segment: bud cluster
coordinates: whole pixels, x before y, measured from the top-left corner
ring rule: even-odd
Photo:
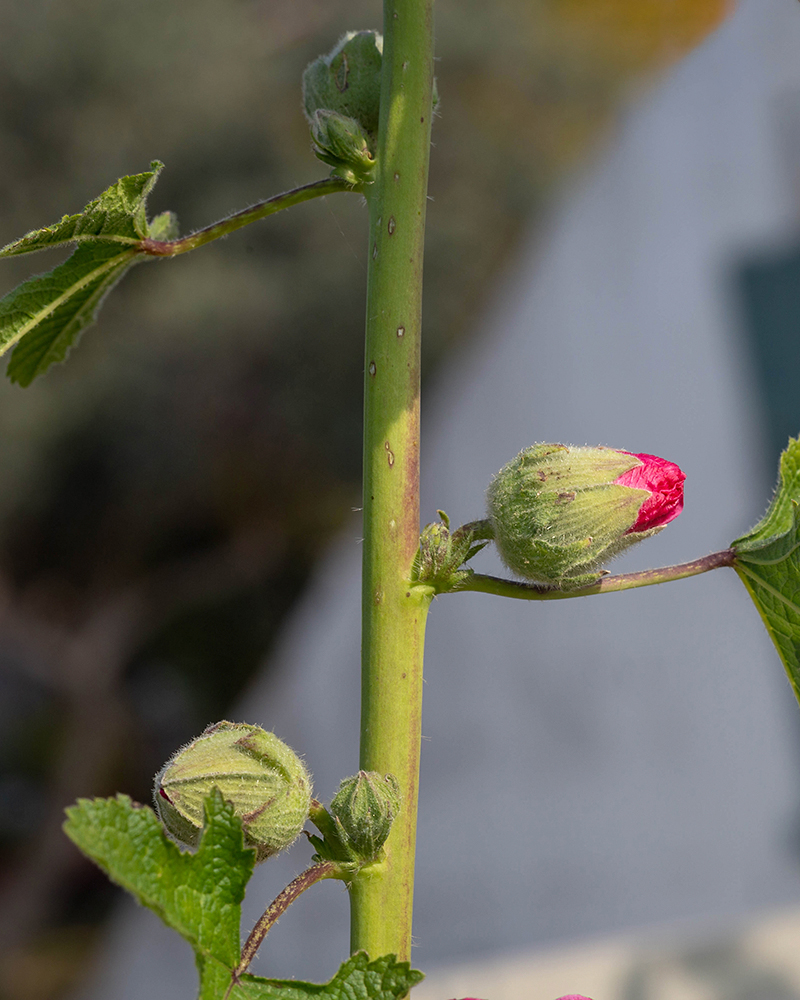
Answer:
[[[412,566],[411,577],[412,581],[431,585],[440,593],[455,589],[466,571],[459,569],[487,544],[486,522],[482,521],[464,525],[451,532],[449,518],[444,511],[438,510],[441,522],[426,525],[421,535],[420,544]]]
[[[375,164],[375,148],[379,118],[383,40],[379,33],[372,30],[346,33],[331,52],[314,60],[307,68],[303,76],[303,107],[311,128],[314,152],[321,160],[334,168],[333,173],[355,185],[371,182]]]

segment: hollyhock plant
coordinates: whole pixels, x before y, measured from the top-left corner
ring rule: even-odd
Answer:
[[[534,582],[561,589],[573,589],[593,583],[601,576],[600,567],[633,543],[656,533],[679,514],[683,505],[683,474],[676,464],[650,455],[600,447],[579,447],[556,444],[538,444],[522,451],[497,474],[487,492],[490,533],[505,564],[515,573]]]
[[[420,388],[424,233],[432,120],[437,106],[433,45],[433,0],[395,0],[385,4],[383,30],[349,31],[303,74],[303,104],[316,157],[332,169],[330,175],[270,197],[182,238],[171,211],[148,218],[147,200],[164,164],[120,178],[78,212],[27,234],[0,249],[1,258],[75,245],[74,252],[50,273],[29,278],[0,302],[0,354],[13,348],[7,375],[24,387],[66,356],[112,286],[137,262],[180,256],[284,209],[324,196],[356,194],[368,207],[364,393],[360,771],[344,779],[328,806],[312,796],[311,778],[301,757],[274,735],[253,724],[222,721],[173,755],[156,779],[155,811],[124,796],[81,800],[69,809],[65,832],[101,869],[185,938],[194,951],[201,1000],[257,1000],[264,997],[357,997],[361,1000],[403,1000],[424,975],[410,966],[426,615],[435,596],[470,591],[529,601],[584,597],[687,578],[720,567],[733,567],[756,602],[800,698],[800,521],[800,439],[792,440],[781,458],[779,487],[764,520],[728,548],[687,563],[602,579],[605,562],[629,546],[660,531],[682,511],[684,475],[676,464],[652,455],[609,448],[540,443],[527,448],[501,469],[487,489],[487,518],[452,529],[446,513],[420,533]],[[351,911],[350,947],[328,984],[268,979],[249,973],[262,941],[289,905],[313,886],[330,878],[346,883]],[[288,846],[304,829],[310,862],[268,905],[241,943],[241,904],[255,865]],[[509,569],[527,582],[480,574],[465,565],[491,540]],[[551,371],[552,385],[564,381],[565,395],[547,417],[570,416],[569,372]],[[595,674],[616,656],[614,648],[601,649],[599,637],[585,657]],[[310,730],[340,722],[331,703],[332,719],[283,720],[288,729]],[[547,649],[537,638],[532,615],[530,649]],[[624,627],[616,637],[619,648],[631,643]],[[496,657],[487,657],[484,670],[494,671]],[[557,1000],[590,1000],[572,993]]]

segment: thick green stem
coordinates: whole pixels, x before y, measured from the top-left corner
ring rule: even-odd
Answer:
[[[419,396],[422,269],[432,102],[433,50],[432,0],[385,0],[381,105],[375,182],[364,190],[369,204],[369,241],[365,373],[363,594],[362,598],[362,707],[360,767],[397,775],[404,801],[386,846],[387,861],[356,876],[351,889],[351,942],[353,950],[364,949],[373,957],[392,952],[404,960],[410,956],[421,713],[424,627],[431,594],[408,585],[410,570],[419,541]]]
[[[291,190],[272,197],[185,237],[169,241],[146,239],[140,241],[138,247],[146,254],[159,257],[169,257],[188,252],[231,233],[243,227],[284,209],[306,201],[332,193],[354,190],[353,185],[337,177],[330,177]]]
[[[686,563],[627,574],[605,576],[593,585],[572,590],[562,590],[536,584],[513,581],[482,574],[472,574],[462,577],[450,590],[441,592],[454,592],[472,591],[525,600],[560,600],[639,588],[685,578],[735,564],[735,551],[728,549]]]

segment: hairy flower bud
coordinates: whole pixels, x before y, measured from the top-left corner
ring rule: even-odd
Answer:
[[[393,774],[382,776],[377,772],[360,771],[357,775],[343,780],[329,807],[329,811],[352,852],[364,861],[370,861],[377,858],[389,834],[394,819],[400,810],[401,794],[397,780]]]
[[[375,161],[370,151],[366,135],[357,121],[333,111],[320,109],[315,112],[311,122],[311,131],[316,157],[334,167],[334,172],[354,185],[371,181],[375,165]]]
[[[273,734],[253,725],[222,721],[209,727],[196,739],[175,754],[155,777],[154,796],[156,809],[166,829],[176,841],[189,847],[197,847],[202,829],[204,799],[215,786],[234,807],[235,813],[241,820],[246,844],[256,849],[258,863],[289,846],[298,836],[308,816],[311,798],[311,779],[301,759],[284,743]]]
[[[537,583],[568,589],[584,586],[599,578],[598,568],[633,543],[656,533],[682,512],[684,475],[675,464],[653,456],[603,448],[578,447],[555,444],[538,444],[524,450],[498,473],[487,490],[488,513],[499,554],[510,570]]]
[[[319,57],[308,66],[303,75],[303,107],[309,123],[313,123],[315,113],[319,110],[333,111],[356,121],[372,140],[377,135],[379,118],[383,40],[381,35],[373,30],[346,33],[329,54]]]

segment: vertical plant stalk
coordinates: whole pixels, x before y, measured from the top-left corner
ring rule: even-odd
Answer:
[[[419,542],[419,400],[422,275],[433,81],[433,0],[384,0],[384,44],[376,180],[365,191],[369,205],[369,242],[365,368],[362,625],[362,701],[360,767],[397,775],[404,800],[386,846],[386,862],[363,870],[351,886],[351,943],[353,950],[364,949],[373,957],[393,952],[402,960],[410,957],[421,716],[424,629],[431,593],[408,585],[411,564]]]

